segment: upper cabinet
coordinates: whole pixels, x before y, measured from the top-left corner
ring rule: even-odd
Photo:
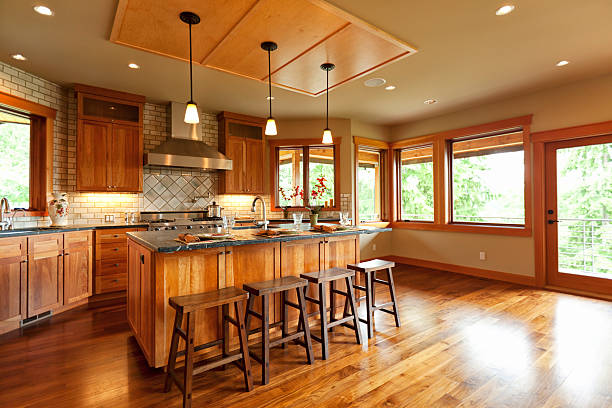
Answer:
[[[219,150],[232,160],[233,170],[221,172],[219,189],[221,194],[264,194],[264,154],[265,140],[264,135],[265,119],[222,111],[218,116],[219,126]]]
[[[142,192],[143,142],[143,109],[145,98],[141,96],[82,85],[74,85],[77,96],[78,117],[77,130],[76,187],[77,191],[93,192],[97,191],[120,192]]]

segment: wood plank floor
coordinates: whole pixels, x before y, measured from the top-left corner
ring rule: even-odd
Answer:
[[[330,360],[320,361],[320,346],[315,346],[316,364],[307,366],[303,348],[294,345],[271,351],[271,380],[268,386],[260,386],[260,367],[254,362],[255,389],[249,393],[244,392],[241,374],[237,368],[209,372],[194,378],[194,407],[349,407],[612,407],[612,303],[420,268],[399,266],[394,273],[401,309],[402,328],[395,328],[391,315],[377,314],[376,337],[363,346],[356,345],[352,334],[343,328],[331,336]],[[169,394],[162,393],[164,375],[162,371],[149,368],[128,328],[123,305],[70,311],[30,328],[0,336],[0,407],[177,407],[181,405],[180,393],[175,386]],[[383,300],[386,296],[381,291],[376,298]]]

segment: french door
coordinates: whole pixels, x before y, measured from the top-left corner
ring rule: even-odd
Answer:
[[[547,143],[545,149],[546,172],[545,176],[547,281],[549,285],[605,294],[612,294],[612,135],[608,135]]]

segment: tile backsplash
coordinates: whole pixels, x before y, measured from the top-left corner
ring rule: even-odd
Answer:
[[[209,172],[191,169],[170,169],[158,167],[146,169],[143,182],[143,211],[189,210],[201,209],[212,203],[217,195],[218,175],[214,172]]]

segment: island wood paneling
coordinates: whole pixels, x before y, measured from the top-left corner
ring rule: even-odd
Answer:
[[[230,1],[214,0],[203,2],[195,0],[181,0],[170,2],[152,2],[144,0],[119,0],[110,37],[112,42],[187,61],[189,56],[187,26],[178,18],[181,11],[193,11],[201,17],[201,23],[192,27],[194,62],[210,68],[261,81],[267,81],[267,59],[259,44],[264,41],[276,41],[280,47],[271,55],[272,81],[277,86],[313,96],[323,95],[325,88],[325,77],[318,68],[324,61],[337,64],[337,69],[330,74],[330,88],[367,74],[385,65],[416,53],[414,47],[329,3],[316,0],[246,0]]]

